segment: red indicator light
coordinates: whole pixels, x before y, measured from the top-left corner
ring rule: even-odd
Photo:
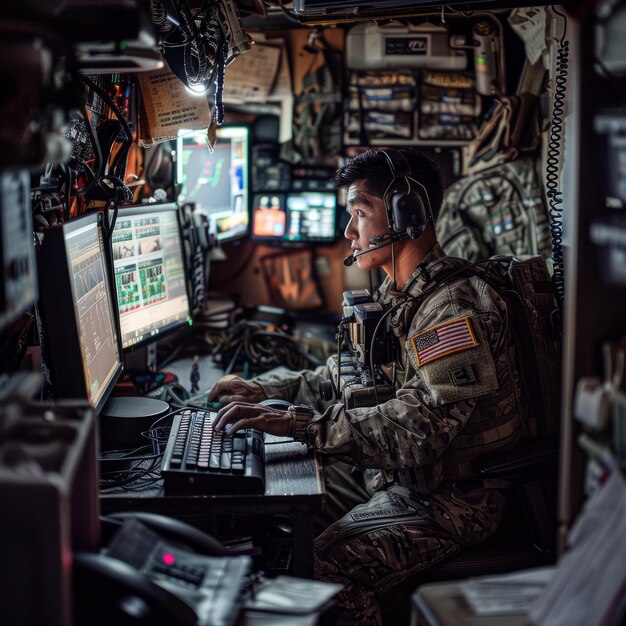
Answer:
[[[173,565],[175,561],[175,556],[171,553],[167,552],[163,554],[162,559],[165,564],[169,566]]]

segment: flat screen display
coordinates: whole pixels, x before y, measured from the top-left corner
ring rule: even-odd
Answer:
[[[97,222],[88,219],[87,223],[80,220],[75,223],[68,223],[64,228],[64,241],[71,278],[70,282],[84,376],[87,399],[92,406],[98,406],[108,395],[112,389],[121,366],[121,359],[114,320],[114,300],[108,282],[102,230]]]
[[[249,128],[244,126],[224,126],[217,129],[217,138],[213,151],[209,151],[205,131],[197,131],[179,130],[177,142],[177,181],[181,188],[179,200],[183,202],[192,202],[196,204],[199,211],[207,215],[210,229],[221,242],[246,236],[248,232],[249,210]]]
[[[156,340],[165,333],[192,322],[187,287],[182,238],[178,217],[178,210],[176,204],[168,204],[120,209],[112,235],[111,243],[114,278],[116,286],[122,347],[128,349]]]
[[[252,239],[262,242],[283,244],[310,243],[332,243],[336,240],[337,197],[334,191],[322,190],[298,190],[286,194],[274,193],[262,193],[254,195],[252,214]]]

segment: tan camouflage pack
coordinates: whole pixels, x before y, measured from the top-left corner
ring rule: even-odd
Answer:
[[[521,258],[538,255],[547,258],[551,256],[551,237],[546,206],[536,170],[535,159],[530,155],[459,179],[445,191],[444,200],[437,223],[437,237],[447,254],[473,261],[483,260],[498,254],[512,255]]]
[[[539,117],[538,96],[544,71],[542,63],[525,68],[520,94],[498,97],[490,116],[481,126],[477,135],[464,149],[463,158],[464,167],[463,176],[445,191],[443,203],[437,223],[438,240],[447,254],[473,261],[483,260],[498,254],[512,255],[521,258],[539,255],[547,258],[551,256],[551,236],[545,199],[537,168],[541,134]]]

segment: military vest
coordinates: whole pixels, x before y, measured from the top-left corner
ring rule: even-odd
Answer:
[[[443,480],[474,479],[478,477],[472,467],[472,461],[488,453],[514,447],[521,437],[524,413],[516,349],[512,337],[505,341],[502,354],[493,355],[498,367],[507,370],[500,377],[504,383],[496,392],[476,399],[476,403],[468,422],[434,464],[403,470],[384,470],[374,483],[375,489],[390,483],[400,484],[426,494],[437,487]],[[419,368],[415,369],[408,356],[411,349],[407,335],[414,318],[437,297],[454,303],[454,285],[457,280],[481,281],[477,276],[460,276],[449,281],[442,287],[437,279],[461,269],[467,261],[446,256],[437,244],[433,250],[410,279],[402,294],[396,295],[384,286],[381,291],[381,299],[392,306],[399,305],[397,311],[389,316],[391,329],[404,348],[400,384],[414,374],[420,376]],[[492,298],[500,298],[493,290]],[[443,294],[452,293],[451,297]]]

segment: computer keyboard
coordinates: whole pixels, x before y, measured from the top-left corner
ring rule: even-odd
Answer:
[[[195,409],[180,409],[174,416],[171,430],[162,461],[161,471],[166,495],[234,493],[263,493],[265,489],[263,433],[252,429],[237,432],[231,435],[224,431],[216,432],[213,427],[217,413]]]

